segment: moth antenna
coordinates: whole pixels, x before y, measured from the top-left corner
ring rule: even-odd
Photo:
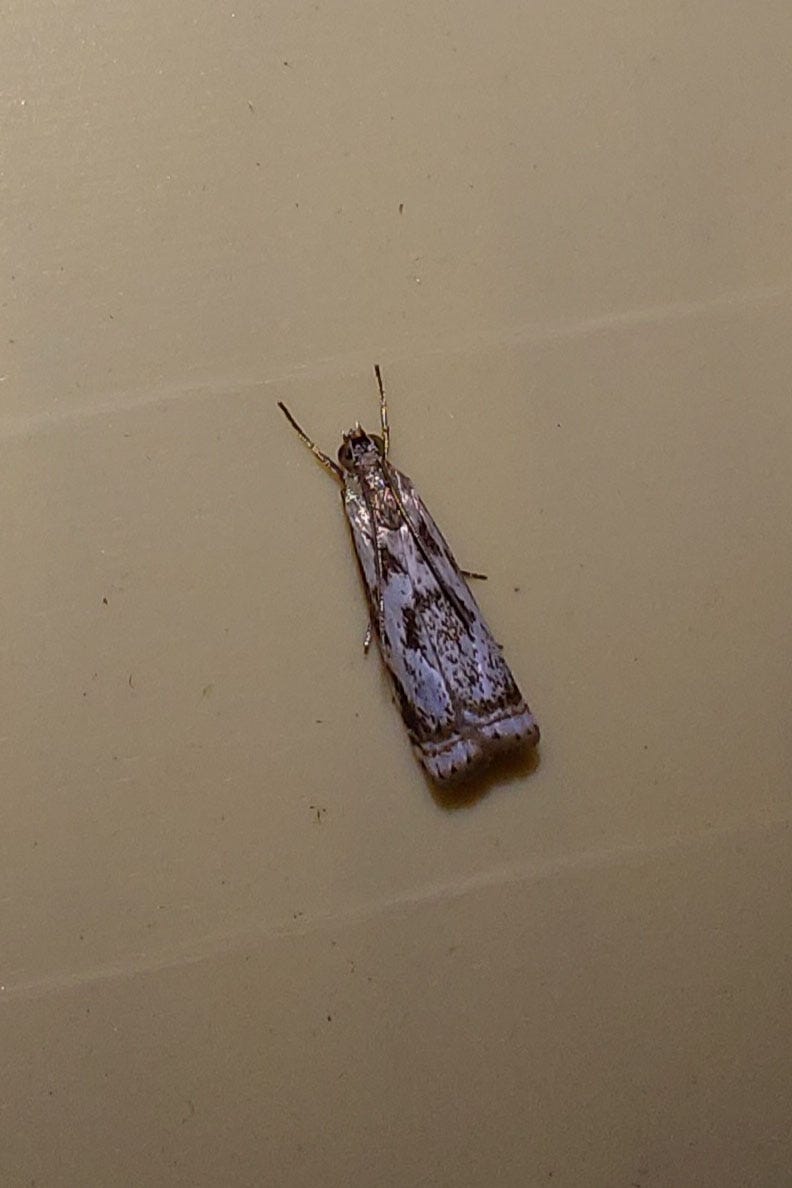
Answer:
[[[278,406],[302,441],[324,467],[340,481],[343,482],[343,473],[341,467],[319,448],[302,428],[282,401],[278,401]]]
[[[387,403],[379,364],[374,364],[374,371],[379,391],[380,401],[380,412],[382,435],[384,446],[384,454],[386,458],[389,453],[389,445],[390,437],[387,407]]]

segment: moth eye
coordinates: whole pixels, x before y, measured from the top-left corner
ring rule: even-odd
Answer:
[[[383,440],[379,435],[371,434],[370,433],[369,438],[374,445],[379,455],[384,456],[385,449]]]
[[[353,454],[349,442],[344,441],[338,451],[338,460],[342,467],[346,469],[352,469],[353,465]]]

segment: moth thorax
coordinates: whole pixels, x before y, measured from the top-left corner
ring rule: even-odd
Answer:
[[[344,435],[342,443],[338,451],[338,461],[344,469],[352,471],[381,460],[384,455],[384,444],[382,438],[377,435],[366,433],[359,425]]]

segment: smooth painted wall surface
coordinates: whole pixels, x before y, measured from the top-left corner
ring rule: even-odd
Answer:
[[[792,200],[788,5],[500,4],[41,5],[7,6],[0,49],[4,103],[0,375],[1,654],[0,1017],[7,1078],[0,1127],[3,1184],[741,1186],[787,1186],[792,1174],[790,964],[790,621],[792,617]],[[282,399],[330,453],[353,422],[376,426],[375,360],[388,385],[395,463],[415,480],[463,564],[490,575],[477,594],[544,729],[537,762],[502,770],[456,801],[433,794],[415,764],[374,654],[362,655],[367,613],[336,492],[276,410]]]

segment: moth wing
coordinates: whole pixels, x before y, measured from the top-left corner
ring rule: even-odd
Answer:
[[[492,636],[484,620],[480,609],[468,585],[444,536],[409,478],[389,465],[388,472],[394,486],[401,506],[412,530],[427,561],[435,573],[439,583],[446,591],[449,597],[461,606],[462,617],[479,626],[479,634],[492,641]]]
[[[406,520],[394,505],[390,517],[375,521],[368,502],[353,480],[348,480],[344,496],[344,504],[369,606],[371,621],[399,708],[413,743],[417,748],[425,738],[445,735],[455,730],[457,716],[444,673],[436,655],[436,639],[440,631],[458,631],[458,623],[449,620],[441,590],[432,572],[427,566]]]
[[[385,613],[384,657],[392,673],[403,667],[412,650],[405,646],[412,637],[440,673],[448,703],[443,734],[434,733],[424,740],[422,762],[440,780],[452,779],[499,751],[521,743],[534,744],[540,736],[537,723],[529,710],[444,537],[408,477],[388,465],[388,476],[406,521],[399,543],[400,556],[408,558],[416,614],[410,614],[409,583],[405,584],[401,617]],[[406,542],[405,527],[412,541]],[[449,724],[453,713],[454,727]]]

